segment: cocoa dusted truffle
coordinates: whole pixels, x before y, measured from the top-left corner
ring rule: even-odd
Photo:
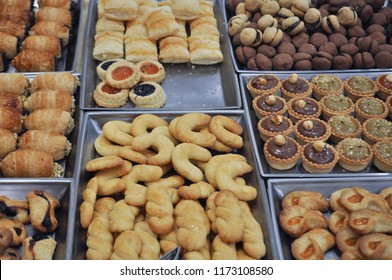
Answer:
[[[383,26],[386,26],[388,23],[388,18],[385,14],[381,13],[374,13],[370,21],[370,24],[379,24]]]
[[[373,24],[369,26],[368,26],[366,30],[366,33],[369,34],[376,32],[380,32],[384,34],[385,34],[385,28],[381,25],[377,24]]]
[[[315,56],[313,57],[312,62],[312,68],[315,70],[327,70],[331,69],[333,56],[328,53],[324,52],[317,52]]]
[[[330,42],[334,43],[337,48],[339,48],[343,45],[348,43],[348,42],[347,38],[343,35],[339,33],[334,33],[336,34],[330,34],[328,38]]]
[[[235,35],[232,39],[232,44],[234,48],[235,48],[242,45],[240,38],[240,34],[239,33]]]
[[[317,33],[312,34],[310,38],[310,44],[314,45],[316,49],[317,48],[318,49],[323,43],[328,42],[328,38],[325,34],[317,32]]]
[[[377,41],[379,45],[385,44],[386,42],[386,37],[383,33],[379,32],[374,32],[369,35],[372,39]]]
[[[240,63],[244,65],[246,65],[249,59],[255,56],[256,54],[256,50],[253,48],[245,46],[239,46],[235,51],[236,56]]]
[[[320,45],[319,51],[324,52],[326,52],[332,55],[333,56],[335,56],[337,53],[337,49],[335,44],[331,42],[328,42],[324,43],[321,47]]]
[[[392,45],[387,44],[384,44],[379,46],[380,48],[380,52],[384,52],[385,51],[391,53],[392,53]]]
[[[257,23],[258,21],[262,16],[261,12],[257,12],[255,13],[254,13],[251,19],[251,22],[253,22]]]
[[[298,34],[294,36],[293,36],[291,41],[293,44],[297,49],[304,44],[310,43],[309,42],[309,36],[306,32],[302,32]]]
[[[283,33],[283,36],[281,42],[291,42],[292,40],[290,35],[286,33]]]
[[[319,8],[320,14],[322,19],[323,18],[329,16],[329,12],[328,9],[323,8]]]
[[[280,53],[284,53],[289,55],[292,56],[296,53],[296,49],[292,43],[288,42],[282,42],[277,48],[277,52]]]
[[[293,60],[292,56],[289,55],[284,53],[279,53],[281,54],[277,54],[273,59],[273,68],[274,70],[283,71],[287,71],[291,69],[293,65]]]
[[[252,70],[261,71],[268,71],[272,70],[272,63],[271,59],[266,56],[262,54],[258,53],[258,54],[250,59],[247,64],[248,69]]]
[[[347,31],[346,27],[345,27],[341,25],[340,25],[338,30],[337,33],[339,33],[345,36],[347,36]]]
[[[365,0],[366,4],[370,5],[373,9],[375,11],[377,11],[381,9],[384,5],[385,1],[383,0]]]
[[[262,54],[270,58],[273,58],[276,54],[276,48],[275,48],[271,46],[262,44],[257,48],[257,52]]]
[[[346,70],[351,68],[351,64],[349,59],[346,56],[342,55],[338,55],[334,57],[332,63],[332,69],[337,70]]]
[[[303,53],[299,52],[293,55],[293,59],[295,63],[302,60],[309,60],[309,62],[312,58],[313,57],[309,54],[307,53]]]
[[[361,19],[363,24],[367,24],[371,19],[373,16],[373,12],[374,14],[372,7],[370,5],[366,5],[359,13],[358,15],[360,19]]]
[[[349,44],[345,44],[341,46],[339,50],[341,53],[345,53],[350,55],[353,56],[359,51],[359,50],[358,46],[352,43],[347,43]]]
[[[369,52],[373,55],[374,55],[380,51],[379,45],[377,41],[373,40],[370,36],[368,36],[364,38],[360,38],[357,42],[358,47],[360,52]]]
[[[312,69],[312,65],[311,61],[307,60],[303,60],[296,62],[293,67],[296,70],[303,71],[310,70]]]
[[[304,53],[309,54],[312,58],[317,52],[317,50],[315,46],[311,44],[304,44],[298,48],[298,52],[300,53]]]
[[[356,54],[353,59],[353,68],[358,69],[370,69],[374,68],[375,64],[375,62],[372,55],[368,52],[360,52]]]
[[[388,68],[392,68],[392,54],[389,52],[385,51],[381,51],[375,56],[375,60],[376,68],[384,69]]]
[[[364,37],[366,36],[366,32],[365,31],[362,27],[358,26],[354,26],[348,29],[348,36],[351,37],[358,37],[356,38]]]

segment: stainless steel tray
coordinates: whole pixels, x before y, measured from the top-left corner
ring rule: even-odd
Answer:
[[[225,35],[226,31],[220,1],[215,1],[214,11],[221,37],[221,48],[224,58],[222,63],[208,66],[192,65],[188,63],[178,64],[164,64],[166,75],[165,80],[162,85],[165,91],[167,98],[166,104],[161,110],[196,110],[219,109],[232,109],[241,107],[241,100],[239,90],[238,81],[229,52],[229,44]],[[94,46],[95,25],[97,20],[97,0],[90,0],[84,45],[83,77],[82,86],[81,108],[87,110],[113,110],[108,108],[103,108],[96,105],[92,97],[94,90],[100,81],[96,73],[96,67],[101,62],[94,60],[92,55]],[[137,108],[128,100],[127,104],[114,110],[146,110]]]
[[[57,61],[56,68],[56,72],[67,71],[67,72],[78,73],[80,74],[81,65],[80,65],[82,45],[83,39],[83,32],[85,28],[84,14],[84,0],[72,0],[74,9],[73,14],[72,26],[70,30],[70,38],[68,46],[64,48],[61,58]],[[7,72],[10,73],[16,72],[16,69],[10,64]],[[35,75],[41,72],[18,72],[28,75]],[[37,0],[34,0],[34,7],[33,11],[38,10],[38,4]]]
[[[78,185],[76,203],[77,210],[82,202],[82,193],[88,181],[94,174],[86,171],[85,168],[87,162],[99,156],[95,151],[94,146],[94,142],[98,135],[102,133],[102,128],[105,123],[112,120],[132,121],[138,115],[147,112],[86,112],[81,123],[80,138],[80,144],[77,152],[78,156],[76,166],[75,184]],[[274,259],[277,257],[275,247],[274,234],[271,227],[270,215],[265,185],[258,173],[256,168],[244,177],[249,184],[257,188],[259,194],[256,199],[249,204],[253,214],[262,226],[267,253],[264,259]],[[249,164],[255,167],[256,162],[254,152],[250,143],[249,135],[247,127],[247,120],[244,115],[244,111],[205,111],[205,113],[212,115],[220,114],[231,117],[241,124],[244,128],[244,132],[242,136],[244,141],[244,147],[237,152],[246,157]],[[86,245],[86,231],[80,225],[79,211],[76,212],[74,231],[74,242],[72,255],[72,259],[85,259]],[[177,116],[187,113],[183,111],[174,113],[168,112],[148,111],[148,113],[155,114],[167,120],[170,120]]]
[[[268,193],[271,210],[274,231],[276,232],[275,240],[278,246],[278,253],[279,259],[291,260],[293,258],[291,254],[291,244],[294,239],[282,231],[280,228],[278,219],[281,209],[281,203],[284,196],[289,193],[295,190],[303,190],[319,192],[323,194],[328,200],[332,193],[340,189],[354,187],[359,187],[364,188],[373,193],[378,193],[383,189],[391,186],[392,177],[388,176],[389,177],[373,177],[351,178],[325,178],[316,180],[308,179],[272,179],[268,180]],[[336,248],[327,252],[324,259],[329,259],[340,258],[340,251]],[[324,213],[327,219],[328,219],[331,212]]]
[[[2,180],[0,183],[0,195],[5,195],[8,197],[13,199],[26,200],[26,194],[31,191],[36,190],[43,190],[48,192],[55,196],[60,202],[60,208],[56,210],[55,214],[58,221],[58,227],[55,232],[49,235],[57,241],[57,244],[53,259],[58,260],[70,259],[69,249],[71,248],[73,235],[74,211],[74,192],[73,181],[69,180],[14,180],[9,180]],[[26,227],[29,237],[36,233],[31,224],[27,224]],[[20,248],[20,254],[22,251],[20,246]]]
[[[372,164],[362,171],[358,172],[351,172],[344,169],[337,164],[330,174],[309,174],[303,168],[300,159],[296,166],[289,170],[281,171],[270,167],[267,163],[264,157],[263,150],[264,143],[261,139],[257,127],[258,120],[252,106],[252,98],[246,86],[248,81],[256,75],[252,74],[240,74],[240,86],[245,110],[250,118],[249,122],[251,127],[250,131],[253,147],[257,152],[256,155],[256,159],[262,176],[267,177],[332,177],[359,177],[372,175],[373,176],[384,176],[391,175],[391,173],[385,173],[379,170]],[[345,72],[343,73],[335,73],[335,75],[343,80],[354,75],[365,76],[374,79],[378,76],[389,72],[381,72],[357,73]],[[301,74],[300,77],[310,80],[319,73],[315,72],[311,74]],[[286,78],[291,74],[288,73],[273,73],[282,80]]]
[[[234,48],[232,44],[232,40],[228,33],[228,22],[233,15],[234,17],[234,13],[230,11],[227,4],[227,0],[220,0],[222,3],[222,7],[225,25],[226,31],[225,29],[224,35],[229,45],[229,49],[230,55],[237,73],[244,73],[253,74],[265,72],[282,74],[287,73],[309,73],[307,74],[314,73],[339,73],[348,71],[354,73],[371,72],[386,71],[389,69],[360,69],[338,70],[306,70],[300,71],[296,70],[282,71],[257,71],[248,69],[248,68],[240,63],[236,57]],[[385,5],[392,7],[392,4],[387,0],[385,0]]]

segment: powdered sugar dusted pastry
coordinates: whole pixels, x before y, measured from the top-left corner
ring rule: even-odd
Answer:
[[[172,11],[176,19],[188,20],[192,20],[198,18],[201,12],[201,8],[198,0],[190,0],[186,1],[180,0],[171,0],[172,4],[171,5]]]
[[[136,18],[138,7],[137,3],[133,0],[102,0],[104,12],[104,15],[110,19],[122,21],[129,20]]]
[[[134,104],[138,107],[143,108],[158,108],[163,107],[166,102],[166,95],[162,87],[158,84],[154,82],[145,82],[141,83],[132,89],[133,90],[129,93],[129,97]]]
[[[141,81],[144,82],[151,81],[159,84],[162,83],[165,77],[165,72],[164,68],[162,64],[155,60],[145,60],[138,62],[137,65],[136,65],[140,73],[141,77]]]
[[[28,237],[22,241],[22,260],[52,260],[57,243],[55,240],[48,236],[43,234],[36,234],[31,237]]]
[[[110,108],[114,108],[122,106],[127,102],[128,98],[129,90],[127,89],[120,89],[114,88],[109,85],[105,82],[100,82],[102,83],[98,84],[93,94],[94,101],[100,106]]]
[[[172,35],[177,32],[179,27],[175,20],[175,18],[170,7],[166,6],[161,6],[163,7],[159,7],[151,9],[144,14],[145,21],[148,29],[150,39],[159,39],[168,36]]]

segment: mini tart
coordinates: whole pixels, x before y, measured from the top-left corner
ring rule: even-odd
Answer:
[[[327,123],[328,123],[331,128],[331,134],[330,138],[334,143],[338,143],[342,140],[346,138],[357,138],[361,135],[362,131],[363,130],[362,125],[357,119],[352,116],[342,115],[337,115],[329,119]]]
[[[352,76],[344,81],[343,86],[344,84],[345,94],[354,102],[363,97],[373,97],[374,95],[378,90],[378,88],[375,82],[371,79],[366,77],[360,76]]]
[[[162,83],[165,77],[165,71],[163,65],[157,61],[151,60],[145,60],[137,63],[136,65],[140,73],[141,78],[139,79],[143,82],[151,81],[159,84]]]
[[[293,125],[290,119],[286,117],[281,115],[274,114],[265,117],[260,120],[259,121],[257,127],[259,131],[261,139],[265,142],[269,139],[278,135],[289,136],[293,130]]]
[[[312,98],[308,97],[306,98],[292,98],[287,104],[289,116],[291,120],[295,123],[303,119],[318,118],[321,114],[321,107],[318,101],[317,101]]]
[[[272,94],[267,94],[269,95],[261,95],[254,98],[252,102],[252,106],[255,112],[257,117],[260,119],[268,115],[274,114],[278,114],[283,115],[287,110],[287,108],[286,101],[282,98]]]
[[[362,170],[366,168],[373,159],[373,152],[371,147],[368,143],[363,140],[359,138],[346,138],[340,142],[335,148],[339,154],[339,159],[338,164],[347,170],[357,172]]]
[[[263,149],[265,158],[268,164],[273,168],[279,170],[287,170],[293,168],[296,164],[300,156],[302,148],[295,140],[289,137],[281,135],[278,135],[269,139],[265,144]]]
[[[282,85],[281,89],[282,97],[284,97],[286,101],[288,101],[292,98],[298,98],[296,97],[302,98],[309,97],[312,93],[313,89],[311,83],[305,79],[301,78],[299,78],[297,74],[291,74],[290,76],[282,81]]]
[[[309,143],[302,148],[301,156],[303,168],[308,172],[312,174],[323,174],[330,173],[333,169],[339,159],[339,155],[337,151],[332,146],[321,141],[317,141],[313,143]]]
[[[128,61],[124,60],[120,60],[115,62],[108,67],[106,75],[106,80],[109,85],[113,87],[122,89],[131,88],[137,84],[140,80],[140,73],[136,65]]]
[[[261,75],[259,75],[254,77],[247,83],[247,87],[251,94],[253,98],[260,95],[269,94],[273,94],[277,95],[278,91],[281,87],[282,83],[278,77],[273,75],[265,74]]]
[[[391,121],[392,119],[392,95],[390,96],[388,96],[388,97],[385,102],[386,102],[387,107],[389,112],[388,116]]]
[[[392,95],[392,74],[383,74],[385,75],[381,75],[376,78],[376,84],[378,88],[377,97],[378,95],[381,99],[386,100],[388,96]]]
[[[96,69],[98,77],[99,77],[101,81],[105,81],[106,80],[106,76],[107,70],[109,67],[109,66],[118,61],[123,59],[110,59],[112,60],[107,60],[102,62],[98,65]]]
[[[96,88],[93,94],[93,98],[95,102],[98,106],[109,108],[115,108],[123,106],[127,101],[128,99],[129,90],[127,89],[120,89],[114,88],[109,85],[105,82],[101,82]]]
[[[349,98],[345,96],[341,95],[330,95],[328,96],[324,96],[320,101],[320,103],[322,111],[322,117],[327,121],[332,117],[336,115],[349,115],[354,112],[354,108],[355,108],[353,101]]]
[[[332,75],[320,74],[312,78],[313,91],[313,95],[315,99],[320,100],[323,96],[332,95],[341,95],[343,92],[343,83],[341,79]]]
[[[391,173],[392,171],[392,140],[389,139],[387,140],[380,141],[373,145],[373,154],[374,152],[373,164],[380,170],[384,172],[388,172]]]
[[[368,142],[371,145],[379,141],[388,139],[392,139],[392,122],[389,121],[385,119],[379,118],[368,119],[364,124],[363,122],[363,130],[364,140]]]
[[[355,104],[355,108],[356,118],[363,123],[364,122],[368,119],[373,118],[386,118],[389,112],[386,103],[379,99],[374,97],[363,97],[358,100]]]
[[[136,107],[143,108],[158,108],[162,107],[166,102],[166,95],[162,87],[158,84],[154,82],[144,82],[146,83],[141,83],[132,89],[129,94],[130,99],[134,103]]]
[[[297,140],[301,145],[303,145],[317,141],[327,141],[331,134],[331,129],[329,125],[325,121],[318,119],[305,119],[296,123],[293,130]]]

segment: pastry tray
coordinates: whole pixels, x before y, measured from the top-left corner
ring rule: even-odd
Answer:
[[[128,111],[126,112],[86,112],[81,123],[80,138],[80,144],[77,152],[78,156],[76,166],[76,170],[75,183],[78,187],[76,191],[76,209],[78,209],[82,202],[82,194],[88,181],[94,176],[94,172],[87,172],[85,169],[87,162],[99,156],[95,151],[94,146],[94,142],[98,135],[102,134],[102,128],[105,123],[112,120],[132,121],[137,116],[146,112],[134,112]],[[258,192],[257,198],[249,204],[253,214],[262,226],[267,253],[264,259],[276,259],[275,247],[274,234],[271,230],[271,222],[267,196],[264,182],[259,175],[255,167],[252,172],[244,175],[244,178],[248,184],[257,188]],[[219,114],[231,117],[240,123],[244,128],[244,132],[242,136],[244,141],[244,147],[237,152],[246,157],[249,164],[254,167],[256,166],[255,156],[250,141],[247,126],[247,119],[245,118],[244,111],[203,111],[203,113],[214,115]],[[72,255],[72,259],[85,259],[86,245],[86,231],[80,225],[80,218],[78,210],[75,217],[74,232],[74,241]],[[148,111],[148,113],[155,114],[169,121],[175,117],[187,113],[183,111],[174,113],[168,112]]]
[[[56,60],[56,72],[60,72],[65,71],[75,73],[80,73],[81,64],[80,66],[83,38],[83,33],[85,26],[84,15],[85,17],[84,8],[85,5],[84,0],[72,0],[71,10],[72,16],[72,26],[70,32],[69,44],[63,49],[61,58]],[[10,64],[7,72],[10,73],[16,72],[16,69]],[[33,13],[38,10],[38,1],[34,0]],[[39,72],[17,72],[19,73],[23,73],[27,75],[32,75],[39,74]]]
[[[284,196],[289,193],[295,190],[302,190],[318,192],[322,194],[329,200],[330,195],[334,192],[343,188],[360,187],[368,190],[373,193],[377,193],[386,188],[391,186],[392,177],[388,176],[389,177],[384,177],[340,178],[325,178],[316,180],[308,179],[272,179],[268,180],[268,194],[271,210],[273,226],[275,234],[275,241],[278,247],[278,253],[279,259],[292,260],[291,245],[294,239],[281,230],[279,224],[279,216],[281,209],[281,203]],[[325,254],[325,259],[340,259],[340,252],[335,245],[334,249],[332,249]],[[332,212],[329,211],[323,214],[328,219]]]
[[[291,73],[309,73],[307,74],[314,73],[339,73],[348,71],[353,73],[370,72],[385,71],[389,69],[360,69],[338,70],[306,70],[298,71],[300,70],[277,71],[261,71],[251,70],[246,67],[240,63],[236,57],[234,48],[232,44],[232,39],[228,33],[228,22],[233,15],[236,15],[232,12],[231,12],[227,4],[227,0],[220,0],[222,3],[222,8],[225,25],[225,29],[224,36],[226,36],[226,40],[228,41],[230,55],[234,65],[236,73],[249,73],[247,74],[265,72],[278,74]],[[387,4],[390,8],[392,6],[389,0],[385,0],[385,7]]]
[[[59,200],[61,206],[55,212],[56,218],[58,221],[58,227],[54,233],[50,234],[51,237],[57,241],[57,244],[53,259],[58,260],[70,259],[69,250],[71,247],[73,235],[72,233],[73,229],[74,216],[74,189],[72,180],[42,180],[8,179],[0,181],[0,195],[4,195],[12,199],[26,200],[26,194],[31,191],[36,190],[41,190],[49,192]],[[31,236],[37,232],[30,223],[26,225],[28,236]],[[21,245],[18,253],[22,253]]]
[[[240,74],[240,85],[245,111],[249,113],[248,115],[250,119],[249,123],[251,127],[250,132],[252,143],[256,153],[256,157],[260,170],[262,176],[267,177],[347,177],[359,177],[372,175],[373,176],[381,176],[392,175],[389,173],[385,173],[379,170],[372,164],[362,171],[358,172],[351,172],[344,169],[337,164],[330,174],[311,174],[305,171],[302,166],[300,159],[295,167],[294,167],[289,170],[281,171],[270,167],[267,163],[264,157],[263,150],[264,143],[261,139],[257,127],[258,120],[252,106],[252,97],[246,86],[249,80],[256,75],[250,74]],[[347,78],[355,75],[368,77],[374,80],[378,76],[389,72],[376,72],[363,73],[353,72],[355,73],[347,72],[344,73],[334,73],[335,76],[338,77],[344,81]],[[309,81],[318,74],[315,72],[311,74],[307,73],[299,76]],[[277,73],[273,74],[282,80],[288,77],[291,74]]]
[[[165,110],[188,110],[229,109],[240,108],[242,105],[239,90],[238,81],[231,58],[230,58],[228,41],[225,35],[226,31],[220,1],[215,1],[214,11],[217,22],[218,28],[221,34],[221,48],[224,59],[222,63],[214,65],[193,65],[189,63],[175,64],[163,64],[166,74],[165,79],[162,85],[165,91],[167,99],[166,104],[162,109]],[[97,19],[97,0],[90,0],[84,45],[84,51],[82,91],[84,94],[81,99],[81,108],[87,110],[113,110],[109,108],[104,108],[97,106],[93,100],[93,92],[100,81],[96,72],[96,68],[100,62],[93,58],[95,27]],[[147,110],[142,108],[136,108],[129,100],[125,105],[114,110]]]

